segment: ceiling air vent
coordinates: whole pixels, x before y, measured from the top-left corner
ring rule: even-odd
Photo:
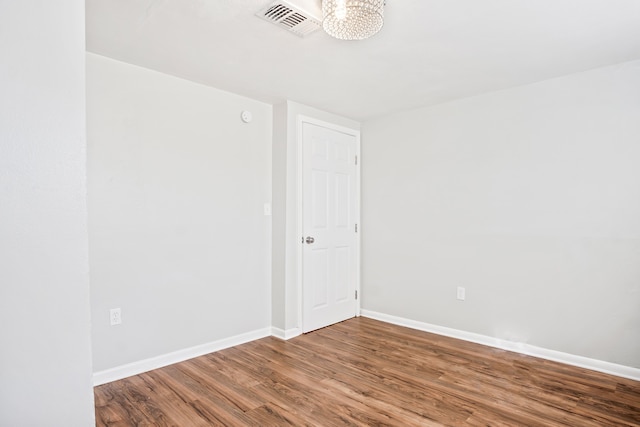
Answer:
[[[261,18],[273,23],[299,36],[303,37],[319,29],[322,25],[320,21],[304,11],[284,1],[275,1],[260,11],[255,15]]]

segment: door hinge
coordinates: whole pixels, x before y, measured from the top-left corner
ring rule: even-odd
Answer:
[[[355,294],[355,298],[357,301],[358,297],[358,292],[356,289]]]
[[[357,234],[358,230],[358,225],[356,222],[355,227],[355,231]]]
[[[358,156],[355,156],[355,165],[358,165]]]

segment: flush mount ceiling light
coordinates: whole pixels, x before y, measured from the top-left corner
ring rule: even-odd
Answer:
[[[323,20],[323,28],[329,35],[342,40],[362,40],[370,37],[377,33],[382,27],[384,20],[383,9],[385,0],[322,0]]]

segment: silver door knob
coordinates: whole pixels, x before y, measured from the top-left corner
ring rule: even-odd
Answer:
[[[314,243],[315,239],[314,238],[309,236],[310,237],[306,237],[305,241],[307,244],[311,244]]]

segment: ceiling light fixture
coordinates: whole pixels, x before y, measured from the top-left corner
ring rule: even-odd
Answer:
[[[385,0],[322,0],[323,22],[323,27],[326,33],[336,38],[343,40],[362,40],[370,37],[374,35],[382,28],[384,21],[384,16],[383,11]]]

